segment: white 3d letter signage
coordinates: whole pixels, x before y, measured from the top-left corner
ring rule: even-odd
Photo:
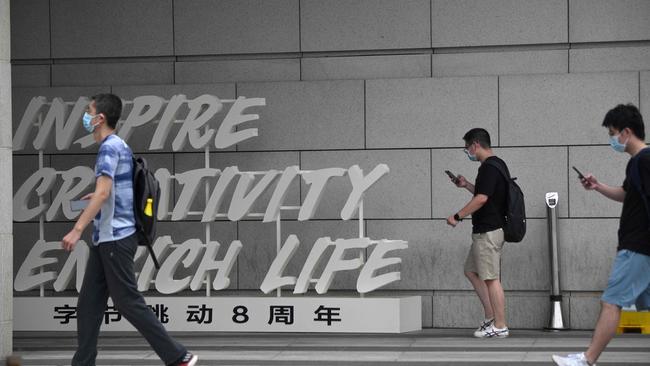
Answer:
[[[202,168],[171,173],[167,168],[159,168],[155,174],[161,184],[161,200],[157,214],[160,220],[182,221],[194,212],[189,208],[198,207],[197,197],[205,196],[205,204],[200,213],[201,222],[208,223],[221,216],[235,222],[247,217],[266,192],[271,196],[260,216],[265,223],[277,221],[288,194],[301,180],[306,190],[302,205],[297,208],[297,221],[312,220],[327,186],[335,180],[345,180],[350,188],[340,214],[341,220],[350,220],[357,214],[366,192],[390,170],[386,164],[378,164],[367,173],[357,165],[302,171],[298,165],[262,172],[246,172],[233,165],[224,169]],[[131,105],[130,111],[119,124],[118,135],[128,142],[141,127],[153,130],[148,150],[156,151],[170,145],[172,151],[184,151],[188,145],[197,150],[211,147],[225,149],[257,136],[258,130],[242,123],[258,120],[259,115],[245,113],[248,108],[266,106],[265,98],[240,98],[224,102],[215,96],[206,94],[192,99],[180,94],[167,99],[151,95],[140,96],[124,103]],[[336,274],[343,271],[359,271],[356,288],[359,293],[367,293],[400,279],[400,273],[388,268],[401,262],[400,258],[390,256],[390,252],[405,249],[408,243],[401,240],[374,240],[366,237],[345,239],[318,238],[314,243],[302,243],[296,235],[290,234],[272,261],[260,286],[261,292],[266,293],[285,287],[292,287],[294,294],[305,294],[313,283],[318,294],[326,294]],[[209,280],[208,286],[215,290],[229,288],[231,272],[245,243],[235,240],[225,246],[214,240],[189,239],[179,243],[170,236],[161,236],[155,241],[154,250],[161,261],[161,268],[157,272],[144,248],[139,248],[136,258],[148,258],[138,271],[138,288],[143,292],[153,287],[162,294],[172,294],[187,290],[197,291]],[[49,167],[41,168],[31,174],[17,190],[13,200],[14,221],[23,222],[43,218],[48,222],[62,216],[71,221],[80,213],[71,210],[70,203],[94,185],[94,172],[90,167],[79,166],[59,171]],[[90,99],[83,96],[72,102],[39,96],[29,102],[13,138],[14,152],[26,149],[32,136],[31,148],[41,151],[46,149],[54,133],[55,149],[61,151],[69,149],[74,142],[84,149],[95,143],[90,135],[79,137],[82,115]],[[36,241],[19,269],[14,284],[15,291],[27,291],[52,282],[55,291],[64,291],[76,273],[76,290],[80,288],[88,254],[88,246],[81,242],[60,266],[58,272],[51,269],[60,259],[60,238]],[[294,256],[299,246],[310,245],[305,263],[295,263]],[[346,259],[346,253],[370,252],[367,260],[360,258]],[[285,273],[289,263],[302,269],[293,276]],[[223,110],[225,115],[219,126],[215,126],[215,116]],[[172,194],[174,186],[179,187],[176,195]],[[323,270],[316,279],[317,267]],[[226,253],[217,260],[218,251]],[[268,243],[254,243],[259,247]]]

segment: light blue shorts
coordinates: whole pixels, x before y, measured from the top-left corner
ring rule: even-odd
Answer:
[[[608,285],[601,298],[603,302],[623,307],[628,307],[635,303],[637,310],[646,310],[650,309],[650,256],[627,250],[620,250],[617,254],[608,282]]]

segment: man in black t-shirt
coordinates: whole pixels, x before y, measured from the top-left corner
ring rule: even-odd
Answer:
[[[505,322],[505,296],[500,280],[500,264],[501,252],[504,242],[504,234],[503,229],[505,222],[507,183],[505,178],[494,164],[502,166],[507,173],[507,167],[504,161],[494,155],[492,151],[489,133],[485,129],[475,128],[466,133],[463,138],[465,142],[465,152],[471,161],[481,161],[475,185],[471,184],[461,175],[452,180],[457,186],[467,189],[474,197],[459,211],[447,219],[447,223],[454,227],[466,216],[472,215],[472,244],[464,266],[464,272],[474,288],[483,306],[485,318],[474,333],[474,337],[485,338],[505,338],[510,334]]]
[[[616,106],[606,114],[602,125],[608,129],[611,147],[616,151],[628,153],[631,157],[626,167],[625,177],[622,186],[610,186],[600,182],[590,173],[580,180],[585,189],[594,190],[611,199],[623,203],[618,233],[618,244],[617,253],[607,286],[601,298],[601,312],[588,350],[584,353],[574,354],[564,357],[553,355],[553,359],[558,365],[565,366],[593,365],[614,335],[619,323],[621,308],[635,304],[638,310],[650,309],[650,229],[649,214],[645,203],[650,195],[650,152],[645,143],[644,123],[640,112],[633,104]]]

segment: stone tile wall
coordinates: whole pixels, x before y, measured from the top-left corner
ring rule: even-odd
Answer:
[[[635,103],[650,119],[650,3],[643,0],[402,0],[247,0],[239,1],[177,0],[113,1],[89,6],[87,1],[24,0],[11,2],[11,76],[7,64],[0,65],[0,80],[14,79],[11,100],[14,133],[30,98],[40,95],[71,100],[110,90],[128,100],[144,95],[196,97],[206,93],[230,100],[240,96],[266,98],[266,106],[249,109],[261,118],[240,126],[259,128],[259,136],[225,150],[209,149],[210,166],[217,169],[236,164],[243,170],[283,169],[294,164],[305,170],[360,165],[366,173],[380,163],[387,163],[391,171],[368,192],[363,205],[367,236],[408,240],[410,249],[400,252],[402,279],[374,295],[423,295],[423,325],[427,327],[473,327],[481,315],[480,306],[461,270],[472,232],[468,221],[452,230],[445,221],[471,197],[448,182],[444,169],[475,179],[477,166],[462,153],[464,132],[475,126],[489,130],[497,154],[505,159],[525,192],[530,231],[523,243],[506,245],[502,265],[502,280],[507,293],[509,323],[516,328],[542,328],[548,313],[549,272],[544,193],[559,192],[559,231],[562,288],[566,315],[574,329],[592,329],[598,312],[598,297],[605,285],[615,251],[620,205],[581,188],[571,166],[593,173],[608,184],[621,184],[627,157],[612,151],[601,123],[605,112],[619,103]],[[245,292],[258,288],[275,251],[275,226],[252,218],[236,223],[218,219],[210,228],[224,248],[235,238],[244,242],[229,290]],[[347,177],[331,179],[313,221],[297,222],[293,213],[283,217],[283,238],[294,232],[302,241],[295,258],[305,258],[316,237],[356,237],[357,221],[341,222],[339,214],[351,187]],[[170,137],[163,150],[147,151],[156,126],[149,124],[136,129],[128,141],[137,153],[146,153],[153,166],[167,168],[173,174],[204,167],[205,152],[188,146],[173,152]],[[38,222],[0,224],[0,252],[4,274],[12,263],[14,275],[38,235]],[[75,147],[59,153],[52,142],[45,151],[44,164],[59,169],[92,164],[94,149]],[[13,183],[13,193],[38,166],[38,156],[32,145],[35,129],[23,150],[13,152],[13,176],[3,186]],[[180,222],[163,221],[161,231],[179,241],[205,235],[197,215]],[[1,169],[11,170],[9,121],[0,124]],[[354,294],[356,272],[337,275],[332,287],[335,294]],[[58,240],[69,225],[59,212],[59,221],[45,224],[47,240]],[[294,181],[286,202],[298,206],[305,200],[307,185]],[[209,124],[216,129],[230,107],[227,103]],[[201,189],[191,210],[202,210],[206,199]],[[263,211],[272,193],[266,192],[253,211]],[[287,267],[287,276],[300,272],[300,260]],[[179,197],[182,187],[174,185],[171,200]],[[4,207],[10,207],[8,194],[0,195]],[[11,220],[5,211],[0,220]]]

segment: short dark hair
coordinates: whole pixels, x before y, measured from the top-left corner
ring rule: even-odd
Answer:
[[[485,129],[481,128],[473,128],[466,133],[463,138],[467,146],[477,141],[481,147],[486,148],[491,148],[491,142],[489,133]]]
[[[624,104],[620,104],[607,112],[601,126],[609,128],[613,128],[619,131],[619,132],[626,128],[630,128],[630,129],[638,139],[645,140],[644,124],[642,116],[638,108],[632,104],[622,105]]]
[[[116,128],[117,121],[119,120],[122,110],[122,103],[121,99],[117,96],[113,94],[107,93],[102,94],[93,95],[91,99],[95,102],[96,114],[100,114],[101,113],[105,115],[108,126],[112,129]]]

